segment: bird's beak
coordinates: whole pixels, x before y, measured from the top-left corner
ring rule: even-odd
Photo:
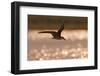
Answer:
[[[66,40],[64,37],[63,40]]]

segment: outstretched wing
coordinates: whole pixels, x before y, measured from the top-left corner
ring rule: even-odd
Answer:
[[[37,33],[48,33],[52,35],[54,37],[55,37],[55,33],[57,32],[54,31],[42,31]]]
[[[60,27],[58,31],[59,34],[61,34],[62,30],[63,32],[64,26],[64,22]]]
[[[51,34],[56,32],[54,31],[42,31],[37,33],[51,33]]]

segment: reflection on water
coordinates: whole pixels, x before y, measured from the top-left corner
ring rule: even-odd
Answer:
[[[41,34],[37,33],[40,31],[38,30],[34,31],[36,30],[32,31],[29,31],[28,34],[28,60],[50,60],[65,59],[72,59],[87,58],[88,56],[87,40],[87,31],[85,30],[74,30],[64,31],[63,30],[62,35],[66,40],[58,40],[52,39],[52,35],[48,34]]]

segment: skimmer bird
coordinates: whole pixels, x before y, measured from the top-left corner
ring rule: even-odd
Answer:
[[[38,33],[47,33],[52,35],[53,37],[53,39],[63,40],[67,40],[65,38],[61,36],[61,33],[64,29],[64,22],[61,26],[60,24],[60,27],[57,32],[55,31],[42,31]]]

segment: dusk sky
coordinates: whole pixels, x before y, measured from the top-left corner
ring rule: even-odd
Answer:
[[[73,17],[69,16],[50,16],[36,15],[28,15],[28,28],[32,30],[33,29],[38,29],[36,30],[43,29],[56,29],[60,26],[59,25],[63,24],[62,23],[63,20],[64,22],[65,26],[64,24],[65,29],[87,29],[88,19],[87,17],[75,17],[71,16]]]

